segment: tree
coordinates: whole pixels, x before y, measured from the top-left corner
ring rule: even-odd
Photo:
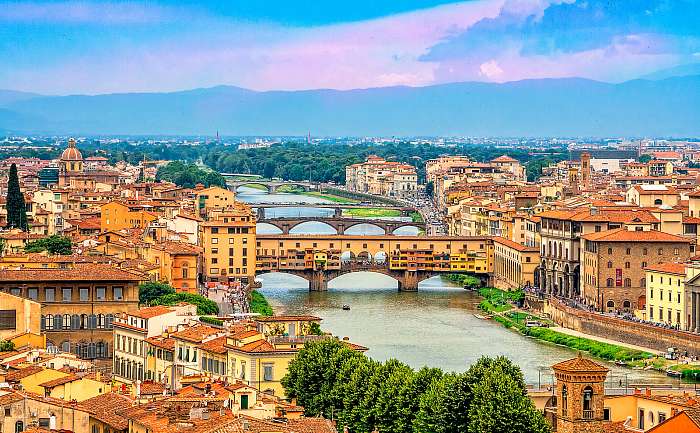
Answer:
[[[23,250],[27,253],[38,253],[46,251],[51,255],[67,255],[72,254],[72,242],[70,238],[58,235],[53,235],[48,237],[29,242],[28,241]]]
[[[316,416],[322,413],[327,414],[334,408],[333,389],[336,383],[337,374],[341,366],[347,359],[363,355],[350,349],[335,339],[328,338],[317,341],[306,343],[304,347],[289,364],[287,374],[283,377],[281,382],[285,389],[286,395],[291,398],[296,398],[299,404],[303,406],[307,415]]]
[[[28,231],[28,222],[26,214],[26,206],[24,196],[21,192],[19,182],[16,164],[13,163],[10,168],[8,179],[8,190],[6,198],[7,222],[7,228],[17,228],[23,231]]]
[[[157,282],[146,282],[139,285],[139,303],[145,305],[149,304],[153,300],[162,296],[176,293],[175,289],[168,284]]]
[[[179,293],[167,294],[154,299],[150,303],[150,305],[164,305],[168,306],[175,305],[181,302],[189,303],[197,306],[197,314],[202,315],[211,315],[218,314],[219,308],[215,302],[201,295],[182,292],[177,292]]]
[[[412,402],[416,400],[416,396],[412,394],[412,384],[415,376],[414,372],[409,366],[398,363],[388,374],[383,381],[379,389],[379,393],[374,404],[375,420],[375,425],[379,431],[383,431],[399,433],[411,433],[413,429],[413,421],[416,413],[411,410]]]
[[[264,165],[263,172],[263,176],[266,178],[270,179],[274,177],[275,177],[276,166],[274,161],[272,160],[266,160]]]
[[[638,157],[638,161],[641,163],[647,163],[652,160],[652,156],[648,154],[643,154]]]
[[[0,340],[0,352],[9,352],[14,350],[15,346],[14,342],[5,340]]]

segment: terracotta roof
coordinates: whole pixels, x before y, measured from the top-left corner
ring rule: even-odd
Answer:
[[[517,160],[513,158],[506,155],[501,155],[503,156],[500,156],[491,160],[491,162],[518,162]]]
[[[186,327],[182,330],[171,334],[171,337],[193,342],[200,343],[207,337],[214,335],[218,333],[222,332],[222,330],[205,325],[201,324]]]
[[[681,275],[685,275],[686,264],[682,263],[659,263],[661,264],[656,264],[648,266],[644,269],[648,271],[660,272],[663,273]]]
[[[608,372],[609,369],[589,359],[582,357],[580,352],[577,357],[556,364],[552,366],[552,369],[570,372],[594,372],[599,373]]]
[[[539,252],[539,247],[531,247],[525,246],[506,238],[496,236],[493,238],[493,242],[501,244],[521,252]]]
[[[134,273],[124,270],[119,269],[109,265],[97,264],[79,264],[71,269],[32,269],[4,270],[0,275],[0,281],[15,281],[19,282],[24,281],[139,281],[143,278]]]
[[[174,310],[167,306],[157,305],[127,312],[127,314],[138,318],[147,319],[155,317],[174,312]]]
[[[39,366],[32,365],[34,366],[29,366],[16,371],[9,372],[6,376],[6,382],[18,382],[22,379],[42,371],[46,368]]]
[[[225,346],[227,336],[224,335],[207,341],[202,343],[198,346],[200,349],[208,352],[224,354],[228,351]]]
[[[625,228],[620,228],[599,232],[589,233],[580,237],[589,241],[616,242],[667,242],[690,243],[693,241],[683,237],[655,230],[644,231],[628,230]]]
[[[142,382],[140,390],[141,395],[155,395],[162,394],[166,388],[164,383],[158,382]]]
[[[51,388],[81,379],[77,375],[73,374],[68,374],[68,375],[39,384],[39,386],[46,388]]]
[[[170,350],[170,351],[174,350],[175,343],[173,339],[171,338],[159,336],[151,337],[144,340],[150,345],[161,348],[161,349]]]

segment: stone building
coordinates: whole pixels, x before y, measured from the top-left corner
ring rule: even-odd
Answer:
[[[112,324],[115,317],[122,312],[135,309],[138,305],[138,285],[143,276],[105,264],[78,264],[66,268],[28,269],[5,269],[0,272],[0,291],[23,297],[41,303],[41,331],[46,333],[46,346],[57,346],[63,351],[75,353],[84,358],[111,358]]]
[[[653,230],[647,230],[624,227],[616,229],[591,233],[581,236],[583,244],[581,251],[581,276],[583,301],[601,311],[611,312],[615,311],[630,312],[636,309],[644,309],[646,304],[646,279],[644,267],[661,263],[686,262],[694,251],[694,246],[688,238]]]
[[[548,293],[567,298],[576,299],[582,299],[581,286],[581,237],[590,233],[598,233],[623,227],[634,229],[648,230],[656,228],[660,222],[649,210],[579,208],[544,211],[538,215],[541,219],[540,229],[541,245],[541,257],[538,282],[540,289]]]
[[[561,362],[552,366],[556,380],[557,409],[556,424],[556,432],[561,433],[601,433],[610,431],[610,422],[605,419],[605,409],[604,404],[605,397],[604,384],[609,369],[588,359],[583,358],[580,353],[577,358]]]

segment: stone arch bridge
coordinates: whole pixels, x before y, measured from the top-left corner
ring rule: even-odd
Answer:
[[[227,180],[226,183],[230,190],[237,191],[239,187],[258,185],[265,187],[270,194],[275,193],[280,187],[287,186],[293,186],[307,191],[318,189],[318,185],[314,183],[302,181],[282,181],[284,180],[275,181],[250,179],[248,180]]]
[[[309,222],[319,222],[331,227],[336,230],[336,234],[341,235],[345,234],[345,231],[353,227],[364,224],[376,227],[382,229],[385,235],[392,235],[396,229],[404,227],[414,227],[424,232],[426,228],[425,223],[418,223],[410,221],[402,221],[382,219],[351,218],[339,217],[323,217],[291,218],[282,217],[278,218],[269,218],[258,219],[257,222],[271,225],[281,230],[284,235],[290,234],[290,230],[302,224]]]

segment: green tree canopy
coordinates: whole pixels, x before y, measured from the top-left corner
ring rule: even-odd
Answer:
[[[215,302],[201,295],[182,292],[167,294],[154,299],[150,303],[150,305],[175,305],[181,302],[193,304],[197,306],[197,314],[202,315],[213,315],[218,314],[219,308]]]
[[[139,285],[139,303],[146,305],[155,299],[165,295],[174,294],[176,293],[175,289],[171,286],[169,284],[157,282],[146,282]]]
[[[53,235],[48,237],[28,242],[25,246],[24,251],[27,253],[39,253],[45,251],[52,255],[68,255],[72,253],[72,242],[70,238],[58,235]]]
[[[20,188],[16,164],[12,163],[10,167],[8,178],[8,189],[6,199],[7,221],[7,228],[17,228],[23,231],[28,231],[28,222],[26,214],[26,206],[24,196],[21,191]]]

